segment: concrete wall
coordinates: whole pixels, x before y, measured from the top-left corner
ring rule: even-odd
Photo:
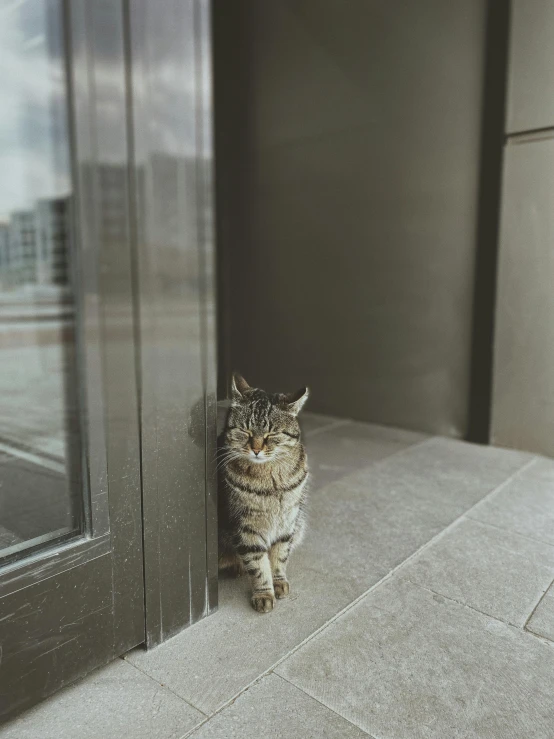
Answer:
[[[554,17],[554,4],[549,0],[514,0],[512,8],[508,113],[507,117],[501,236],[500,240],[493,397],[492,440],[498,444],[554,455],[554,212],[553,203],[554,181]]]
[[[278,0],[215,0],[216,141],[220,285],[220,387],[231,369],[240,369],[251,383],[273,389],[292,389],[307,383],[312,388],[311,410],[456,436],[468,434],[474,354],[475,273],[479,225],[480,162],[486,51],[487,3],[482,0],[449,3],[442,0]],[[485,395],[489,366],[484,361]]]

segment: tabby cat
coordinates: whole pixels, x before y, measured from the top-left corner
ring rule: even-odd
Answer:
[[[304,508],[308,475],[307,455],[301,441],[297,416],[309,396],[306,387],[293,394],[269,394],[260,389],[251,388],[241,375],[235,374],[232,380],[232,401],[220,441],[221,465],[219,504],[219,569],[231,568],[238,573],[244,572],[249,576],[252,589],[251,604],[256,611],[266,613],[274,608],[276,598],[283,598],[289,594],[289,583],[285,572],[292,549],[301,541],[305,526]]]

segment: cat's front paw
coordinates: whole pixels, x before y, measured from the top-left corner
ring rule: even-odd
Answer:
[[[275,602],[275,598],[272,592],[266,592],[254,593],[251,600],[252,605],[255,610],[260,613],[265,613],[269,612],[274,609]]]
[[[290,589],[289,584],[287,580],[279,580],[274,582],[274,589],[275,595],[277,599],[281,599],[289,595]]]

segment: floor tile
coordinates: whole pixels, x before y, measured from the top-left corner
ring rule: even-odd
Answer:
[[[425,435],[386,427],[354,422],[349,422],[336,426],[331,426],[312,437],[307,437],[307,450],[314,486],[321,487],[417,443],[427,438]]]
[[[544,592],[554,578],[554,547],[476,521],[464,520],[402,569],[405,577],[434,591],[485,613],[517,626],[523,626]]]
[[[529,620],[526,626],[527,630],[554,642],[554,582],[547,591]]]
[[[501,454],[501,471],[496,475],[490,472],[483,485],[480,474],[471,476],[482,454],[480,448],[471,447],[464,452],[448,452],[454,461],[452,474],[448,465],[437,465],[437,456],[445,455],[444,446],[433,441],[421,444],[323,488],[312,486],[307,538],[301,547],[293,553],[289,570],[292,598],[279,602],[272,613],[262,616],[252,611],[249,604],[247,582],[243,580],[221,580],[219,612],[189,629],[150,653],[135,650],[127,658],[205,713],[213,712],[268,669],[349,603],[360,595],[457,517],[477,497],[487,493],[493,480],[503,480],[512,468]],[[429,485],[428,469],[434,466],[436,489]],[[314,441],[326,435],[332,438],[342,427],[316,435]],[[467,475],[472,482],[471,494],[464,494]]]
[[[524,476],[530,478],[544,480],[554,484],[554,460],[546,457],[534,457],[533,462],[525,471]]]
[[[378,466],[386,471],[391,485],[406,487],[411,485],[419,497],[420,492],[428,499],[452,503],[462,513],[511,477],[532,460],[534,456],[522,452],[472,444],[450,439],[435,437],[409,449]]]
[[[303,411],[299,417],[299,421],[302,431],[304,440],[305,439],[311,438],[312,435],[320,433],[324,429],[334,425],[342,425],[348,423],[348,421],[343,419],[338,419],[334,417],[321,414],[314,413]]]
[[[319,499],[310,514],[309,533],[305,542],[292,556],[289,571],[291,586],[291,597],[278,603],[274,611],[266,615],[257,614],[250,608],[247,580],[222,580],[220,586],[220,611],[151,652],[135,650],[128,655],[128,659],[206,713],[213,712],[258,677],[385,574],[384,558],[371,558],[366,554],[347,578],[339,564],[344,562],[344,551],[353,537],[347,525],[341,536],[327,536],[328,522],[336,516],[336,505],[332,495]],[[364,458],[367,463],[384,451],[391,453],[414,435],[377,428],[370,429],[362,444],[373,453]],[[395,536],[397,543],[402,545],[393,557],[395,562],[406,551],[411,552],[413,536],[407,542]],[[314,442],[325,435],[331,445],[336,434],[342,430],[341,425],[329,431],[323,431],[314,437]],[[426,522],[423,533],[416,534],[417,541],[426,541],[431,527]],[[341,506],[348,506],[348,487],[341,501]],[[312,484],[312,497],[316,498],[322,491]],[[363,542],[358,541],[355,546],[363,552]],[[368,508],[363,495],[359,506]],[[342,433],[338,438],[344,440],[352,438]]]
[[[299,565],[326,572],[352,585],[352,597],[357,597],[432,538],[460,515],[460,505],[451,503],[446,494],[442,500],[427,495],[427,482],[413,474],[409,465],[396,472],[396,466],[402,455],[355,473],[322,488],[312,490],[308,511],[308,529],[305,542],[298,554]],[[417,454],[413,455],[414,466],[427,453],[423,445]],[[449,481],[443,480],[445,489]]]
[[[344,582],[354,584],[352,595],[357,596],[416,551],[495,487],[501,484],[528,459],[516,453],[490,450],[457,442],[453,444],[443,439],[431,439],[320,489],[315,485],[310,497],[308,532],[301,559],[303,566],[332,572]],[[488,464],[489,458],[498,463],[498,468]]]
[[[275,674],[270,674],[238,697],[233,703],[191,734],[191,739],[229,739],[236,736],[242,739],[275,739],[286,737],[293,739],[368,739],[368,734],[356,727]]]
[[[538,460],[519,474],[508,484],[472,511],[469,517],[554,545],[554,464],[548,460]]]
[[[271,667],[291,650],[352,601],[352,588],[333,577],[323,578],[320,573],[303,567],[296,558],[290,566],[291,596],[278,602],[271,614],[258,614],[250,607],[247,578],[220,580],[219,610],[208,618],[194,625],[150,652],[137,649],[129,653],[126,658],[146,673],[165,685],[204,713],[211,714]]]
[[[554,722],[554,650],[534,637],[398,578],[393,578],[380,586],[281,664],[275,671],[325,705],[379,739],[494,739],[551,739]]]
[[[172,693],[127,663],[119,659],[106,667],[99,669],[83,680],[61,691],[0,729],[0,739],[59,739],[63,737],[74,737],[78,739],[97,739],[101,737],[113,737],[119,739],[179,739],[203,720],[204,716]]]

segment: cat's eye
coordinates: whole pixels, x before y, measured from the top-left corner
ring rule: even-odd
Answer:
[[[239,428],[240,427],[231,427],[227,430],[232,431],[236,433],[249,436],[252,435],[247,430]]]

